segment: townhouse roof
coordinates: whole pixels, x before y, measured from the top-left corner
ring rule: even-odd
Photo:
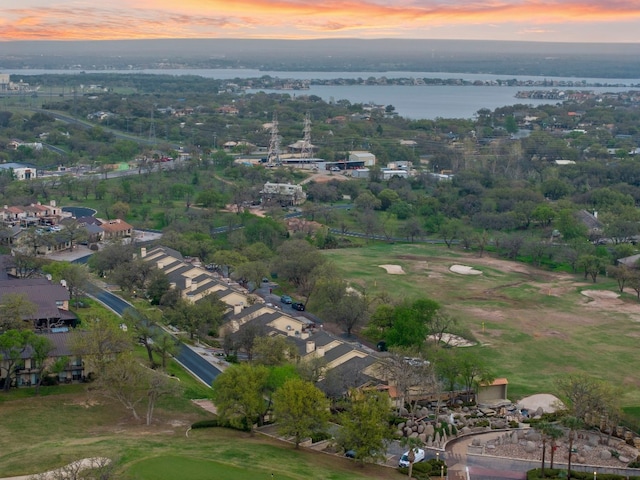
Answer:
[[[44,278],[35,278],[31,279],[16,279],[0,280],[0,302],[6,294],[25,294],[29,300],[36,305],[38,309],[33,318],[61,318],[61,311],[58,307],[58,302],[68,301],[70,297],[68,290],[61,285],[57,284],[53,284],[48,280]],[[70,317],[75,319],[75,316]]]
[[[332,348],[325,352],[324,357],[329,364],[335,360],[336,360],[350,352],[354,350],[354,347],[345,343],[343,343],[333,348]]]
[[[150,257],[159,253],[163,253],[165,256],[169,256],[175,259],[180,261],[184,261],[183,255],[178,251],[168,247],[164,246],[158,246],[148,251],[145,258]]]
[[[640,254],[636,254],[634,255],[618,259],[617,262],[624,265],[628,267],[636,267],[638,266],[638,262],[640,262]]]

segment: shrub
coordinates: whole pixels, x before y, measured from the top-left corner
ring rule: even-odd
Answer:
[[[199,421],[192,424],[191,427],[193,429],[208,428],[220,427],[233,429],[247,432],[251,431],[251,426],[247,424],[246,420],[243,418],[237,422],[233,422],[216,417],[212,419]]]
[[[214,418],[214,419],[203,420],[195,422],[191,426],[192,429],[211,428],[220,426],[218,418]]]
[[[439,478],[441,473],[441,467],[445,467],[442,471],[446,476],[447,472],[447,468],[443,461],[436,459],[430,459],[430,460],[413,464],[412,476],[418,480],[428,480],[431,478]],[[408,468],[402,467],[398,468],[398,471],[406,475],[408,473]]]
[[[322,431],[323,432],[314,432],[311,437],[312,443],[316,443],[325,440],[331,439],[333,437],[330,433]]]

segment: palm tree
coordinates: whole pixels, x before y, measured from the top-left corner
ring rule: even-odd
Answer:
[[[551,441],[551,453],[550,468],[553,469],[554,452],[555,448],[555,441],[564,433],[556,424],[544,421],[538,424],[536,428],[541,432],[543,445],[542,454],[541,477],[544,478],[545,476],[544,472],[545,468],[546,447],[549,440]]]
[[[573,446],[576,436],[576,431],[582,427],[583,423],[579,418],[572,416],[567,416],[562,419],[562,423],[565,427],[569,429],[569,433],[568,437],[569,441],[568,466],[567,471],[567,479],[571,479],[572,454]]]
[[[546,447],[548,438],[546,432],[550,425],[550,423],[545,421],[541,421],[541,422],[537,424],[536,429],[541,433],[542,439],[542,450],[541,473],[541,478],[545,477],[544,469],[545,470]]]
[[[554,467],[554,457],[555,451],[557,447],[556,442],[557,439],[561,438],[564,434],[563,430],[553,423],[547,431],[548,436],[551,440],[551,447],[550,468],[553,469]]]
[[[415,459],[415,451],[418,447],[422,446],[422,442],[419,438],[415,437],[403,437],[401,441],[402,445],[409,448],[407,458],[409,462],[408,473],[408,477],[412,479],[412,472],[413,466]]]

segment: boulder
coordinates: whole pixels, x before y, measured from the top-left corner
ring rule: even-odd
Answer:
[[[611,452],[608,450],[601,450],[599,454],[599,458],[603,460],[609,460],[612,456]]]
[[[418,438],[418,435],[420,435],[416,432],[412,432],[409,436],[409,438]]]
[[[422,423],[418,425],[417,430],[419,434],[421,434],[425,432],[425,427],[424,423]]]
[[[422,433],[418,435],[419,440],[424,444],[426,444],[427,440],[426,434]]]
[[[525,451],[528,453],[533,453],[537,450],[537,446],[535,442],[531,441],[527,441],[525,445]]]
[[[397,427],[399,430],[403,430],[403,429],[406,425],[406,423],[404,422],[402,422],[398,424]]]
[[[431,424],[426,424],[424,429],[424,433],[428,436],[433,436],[434,432],[435,434],[435,429],[433,425]]]

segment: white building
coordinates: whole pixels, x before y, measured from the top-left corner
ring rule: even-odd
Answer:
[[[301,186],[299,185],[284,183],[276,183],[266,182],[261,192],[264,201],[276,200],[282,205],[298,205],[304,202],[306,195]]]
[[[36,173],[36,169],[27,165],[16,163],[5,163],[0,165],[0,170],[8,171],[12,171],[13,174],[16,180],[26,180],[35,179],[37,175]]]
[[[374,154],[364,151],[354,151],[349,153],[349,162],[362,162],[364,167],[370,167],[375,166],[376,162],[376,158]]]
[[[8,91],[10,82],[10,78],[9,74],[0,74],[0,91]]]

